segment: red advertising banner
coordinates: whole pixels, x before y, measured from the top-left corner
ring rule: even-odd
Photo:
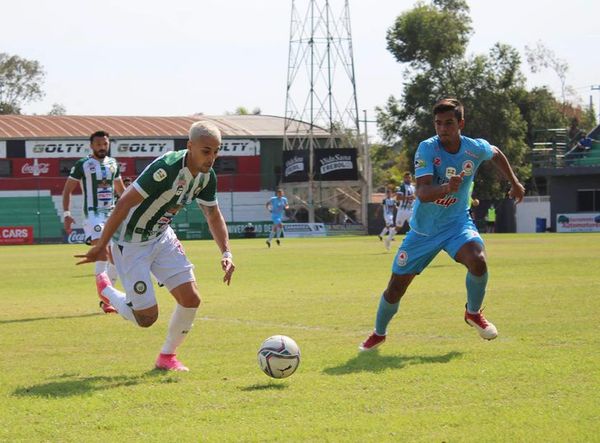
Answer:
[[[33,226],[2,226],[0,229],[0,245],[32,244],[33,244]]]
[[[59,177],[59,159],[39,159],[41,160],[16,158],[12,159],[13,167],[13,177],[28,177],[30,178],[35,176],[46,177]]]

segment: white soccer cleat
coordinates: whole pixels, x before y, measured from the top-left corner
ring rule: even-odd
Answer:
[[[466,323],[475,328],[483,339],[490,340],[495,339],[498,335],[497,329],[494,324],[486,320],[482,313],[482,309],[477,314],[469,313],[466,309],[464,318]]]

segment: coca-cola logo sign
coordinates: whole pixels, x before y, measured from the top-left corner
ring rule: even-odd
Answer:
[[[24,163],[21,168],[21,174],[30,174],[34,175],[43,174],[49,174],[50,163],[45,163],[39,162],[36,166],[35,163]],[[37,167],[37,172],[35,171]]]
[[[73,229],[65,238],[66,243],[73,244],[80,244],[85,243],[85,234],[83,229]]]

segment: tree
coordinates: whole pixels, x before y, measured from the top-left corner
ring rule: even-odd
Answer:
[[[226,115],[260,115],[262,110],[258,107],[253,108],[252,112],[250,112],[247,108],[243,106],[239,106],[232,112],[226,112]]]
[[[379,128],[386,142],[399,144],[408,158],[412,158],[420,141],[434,135],[431,106],[442,97],[458,97],[466,107],[465,135],[485,138],[500,147],[510,160],[522,180],[527,179],[531,171],[526,161],[527,145],[525,141],[528,126],[521,114],[517,98],[523,94],[525,82],[520,69],[520,57],[515,49],[507,45],[497,44],[485,55],[463,57],[471,30],[467,4],[459,0],[435,0],[429,5],[420,3],[414,9],[402,14],[388,32],[388,47],[397,60],[408,64],[403,92],[401,98],[390,97],[385,105],[378,109],[377,118]],[[495,175],[494,168],[484,164],[477,175],[475,188],[478,198],[499,198],[504,193]],[[415,32],[424,27],[428,29],[424,37],[415,37]]]
[[[566,83],[568,67],[568,64],[557,56],[553,51],[548,48],[540,41],[538,41],[536,47],[532,48],[525,46],[525,51],[527,60],[533,73],[539,72],[543,69],[550,69],[555,72],[559,79],[561,84],[561,95],[563,107],[566,106],[568,87]]]
[[[28,60],[15,55],[9,55],[5,53],[0,53],[0,114],[20,114],[22,105],[34,100],[37,100],[43,97],[42,85],[45,75],[43,68],[38,61]]]
[[[418,3],[413,9],[399,16],[392,27],[387,31],[387,48],[395,56],[396,60],[402,63],[409,63],[412,67],[437,66],[447,59],[463,55],[470,35],[472,31],[468,5],[465,0],[435,0],[430,4]]]
[[[51,110],[49,111],[47,115],[55,116],[59,116],[66,115],[67,111],[65,106],[61,104],[55,102],[52,106]]]

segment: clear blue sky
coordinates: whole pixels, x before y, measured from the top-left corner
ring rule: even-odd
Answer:
[[[169,2],[152,0],[115,0],[93,1],[69,0],[24,0],[3,4],[0,19],[0,51],[41,61],[47,73],[44,100],[24,106],[25,113],[47,113],[54,102],[64,104],[69,114],[124,115],[187,115],[197,112],[219,115],[240,106],[261,108],[264,114],[284,115],[291,0],[174,0]],[[600,2],[596,0],[574,0],[559,2],[536,0],[505,0],[498,2],[483,0],[469,0],[474,31],[469,49],[471,53],[487,52],[496,41],[511,44],[523,54],[525,45],[533,46],[539,39],[569,64],[567,83],[575,88],[586,105],[591,94],[597,107],[600,93],[589,91],[592,84],[600,85]],[[370,118],[374,116],[374,107],[383,104],[390,94],[400,95],[403,69],[386,50],[385,35],[397,15],[413,6],[415,2],[406,0],[351,0],[350,4],[359,108],[368,110]],[[547,84],[556,93],[561,84],[553,73],[530,74],[525,63],[529,86]]]

